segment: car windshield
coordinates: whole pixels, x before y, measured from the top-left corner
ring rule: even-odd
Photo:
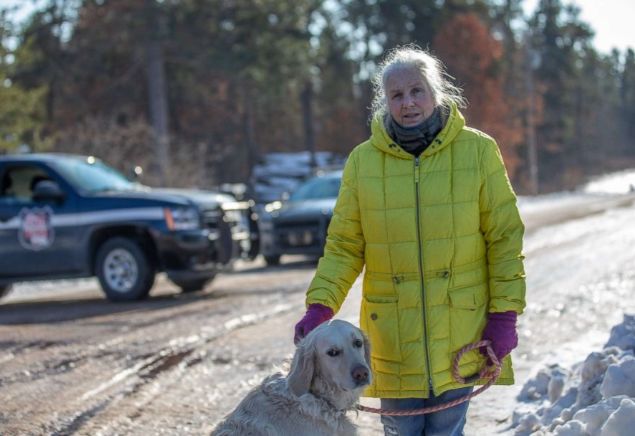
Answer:
[[[338,194],[341,182],[340,177],[317,177],[309,180],[297,188],[289,198],[292,201],[298,201],[316,199],[336,198]]]
[[[138,184],[132,182],[116,170],[93,158],[89,157],[84,160],[80,159],[60,159],[55,162],[55,168],[77,189],[92,193],[104,191],[124,191],[137,189]]]

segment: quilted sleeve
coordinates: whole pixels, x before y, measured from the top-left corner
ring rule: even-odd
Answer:
[[[314,277],[307,292],[306,304],[319,303],[329,307],[336,313],[341,306],[352,285],[361,272],[364,264],[364,255],[365,243],[361,226],[357,187],[357,154],[354,150],[349,157],[345,166],[340,189],[331,222],[328,229],[327,239],[323,256],[320,260]]]
[[[522,247],[524,228],[516,203],[516,197],[510,182],[498,147],[494,141],[489,139],[484,139],[486,143],[481,156],[481,171],[482,177],[480,195],[480,226],[486,242],[489,279],[489,291],[490,295],[489,312],[496,312],[515,311],[519,314],[523,312],[525,305],[525,274],[523,262]]]

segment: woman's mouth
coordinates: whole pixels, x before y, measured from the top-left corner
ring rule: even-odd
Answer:
[[[408,114],[404,114],[402,117],[403,122],[406,123],[410,124],[414,123],[418,123],[421,119],[422,118],[420,113],[410,113]]]

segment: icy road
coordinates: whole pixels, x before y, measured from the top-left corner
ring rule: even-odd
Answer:
[[[93,280],[20,285],[0,303],[0,435],[56,434],[103,435],[208,434],[219,419],[236,405],[249,389],[267,375],[275,371],[293,354],[292,327],[303,314],[304,291],[312,276],[315,263],[291,258],[284,265],[271,269],[257,263],[242,266],[236,273],[219,276],[204,294],[181,296],[169,282],[160,279],[149,301],[129,304],[106,303]],[[527,228],[525,248],[528,283],[528,308],[520,320],[520,346],[514,351],[517,385],[513,387],[494,387],[471,402],[466,431],[467,435],[513,434],[508,428],[517,392],[536,367],[552,362],[565,366],[581,359],[607,341],[610,326],[621,322],[623,313],[635,313],[635,210],[633,194],[613,195],[577,195],[520,202]],[[361,287],[358,281],[338,317],[356,322]],[[356,419],[362,435],[383,435],[377,416],[360,413]],[[364,404],[375,404],[372,400],[364,399]]]

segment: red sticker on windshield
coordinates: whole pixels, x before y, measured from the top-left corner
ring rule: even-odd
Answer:
[[[32,250],[41,250],[47,248],[53,243],[54,237],[54,230],[52,226],[51,220],[53,212],[49,206],[41,208],[22,209],[20,213],[20,226],[18,236],[20,243],[24,248]]]

